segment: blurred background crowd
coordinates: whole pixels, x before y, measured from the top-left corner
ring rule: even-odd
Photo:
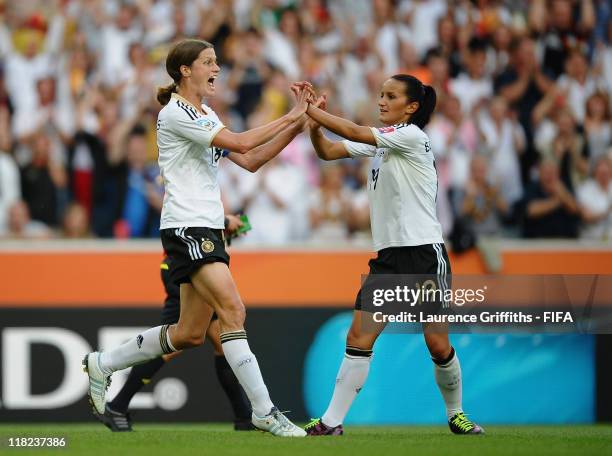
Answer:
[[[364,125],[379,126],[377,100],[382,82],[394,73],[410,73],[436,89],[439,104],[428,128],[439,176],[438,213],[446,235],[458,251],[469,247],[482,235],[521,238],[584,238],[608,241],[612,236],[612,134],[610,121],[612,78],[612,8],[609,0],[454,0],[0,0],[0,238],[130,238],[157,237],[164,189],[156,162],[155,123],[160,107],[155,99],[156,87],[170,82],[163,65],[169,46],[184,37],[197,37],[213,42],[222,70],[216,83],[218,96],[206,101],[234,132],[254,127],[283,115],[292,105],[290,82],[305,79],[329,95],[328,110]],[[361,242],[369,237],[369,210],[365,187],[368,163],[356,160],[327,163],[317,160],[307,134],[299,135],[277,158],[253,175],[224,160],[219,173],[226,212],[248,214],[254,230],[239,242],[248,245],[284,245],[294,242]]]

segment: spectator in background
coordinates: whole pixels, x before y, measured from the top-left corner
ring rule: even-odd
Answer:
[[[460,99],[462,109],[465,114],[470,114],[481,106],[482,102],[493,95],[493,87],[491,78],[486,75],[486,51],[487,47],[486,42],[476,38],[472,38],[468,46],[468,50],[466,56],[466,72],[462,73],[456,78],[450,81],[450,89],[451,93]]]
[[[451,15],[447,15],[440,18],[437,25],[438,39],[438,45],[436,48],[447,61],[449,68],[449,73],[452,78],[456,78],[460,73],[462,68],[461,47],[459,30],[452,16]]]
[[[62,49],[65,20],[61,10],[52,19],[50,25],[39,15],[35,14],[24,19],[16,30],[19,35],[20,47],[15,49],[13,37],[10,30],[5,22],[0,23],[0,54],[4,60],[4,65],[7,91],[12,94],[20,94],[13,98],[16,113],[22,110],[31,111],[36,105],[36,82],[41,75],[49,73],[54,67],[54,63]]]
[[[66,161],[65,147],[74,133],[74,112],[68,84],[64,86],[63,90],[58,89],[58,80],[52,75],[43,75],[36,82],[36,102],[30,109],[22,108],[15,115],[13,119],[13,130],[16,137],[20,142],[25,143],[38,134],[44,132],[51,143],[51,160],[59,166],[64,165]],[[27,156],[22,159],[28,161],[32,158]],[[22,152],[29,155],[31,151]]]
[[[586,114],[584,124],[585,135],[588,142],[590,155],[589,160],[591,164],[596,163],[599,158],[605,155],[608,148],[612,143],[612,131],[610,111],[610,100],[606,92],[597,92],[590,96],[586,102]]]
[[[447,61],[438,49],[433,49],[428,51],[426,56],[425,61],[430,77],[430,84],[436,92],[438,99],[438,103],[444,103],[446,97],[449,93],[449,66]]]
[[[128,75],[124,70],[129,67],[129,49],[131,44],[142,40],[142,29],[136,22],[137,8],[131,4],[126,2],[121,2],[119,8],[114,17],[103,16],[103,24],[100,31],[100,52],[99,67],[103,83],[109,87],[114,87],[118,84],[124,82]]]
[[[594,93],[598,91],[603,91],[607,90],[604,80],[591,74],[586,57],[579,50],[573,50],[569,54],[566,60],[565,67],[565,74],[561,75],[557,81],[557,85],[564,95],[566,104],[572,111],[574,118],[579,125],[583,124],[585,116],[585,101]]]
[[[496,76],[500,75],[506,69],[510,62],[513,40],[512,30],[506,25],[501,25],[494,30],[492,34],[492,46],[487,57],[487,63],[488,69],[487,73]]]
[[[146,130],[138,124],[129,134],[126,141],[125,163],[123,172],[118,184],[120,197],[119,210],[119,219],[115,226],[115,237],[155,237],[159,235],[159,226],[163,197],[163,193],[160,187],[160,172],[157,164],[147,164],[147,151]]]
[[[451,94],[446,99],[442,107],[442,111],[436,115],[426,130],[431,140],[432,149],[436,159],[438,178],[440,188],[438,193],[450,190],[465,188],[469,177],[469,165],[473,157],[477,153],[479,146],[479,134],[473,119],[462,111],[459,98]]]
[[[67,208],[64,214],[62,225],[62,237],[72,239],[82,239],[92,237],[89,224],[89,217],[86,209],[78,203],[71,203]]]
[[[347,232],[351,202],[351,196],[349,190],[344,186],[343,179],[343,171],[341,165],[335,164],[325,164],[321,170],[321,182],[320,187],[311,194],[310,209],[311,238],[316,241],[327,242],[343,241],[347,239],[348,232]]]
[[[67,185],[67,176],[64,168],[51,160],[51,141],[45,133],[37,133],[31,139],[33,156],[31,162],[21,170],[21,178],[22,194],[29,210],[29,214],[33,220],[41,222],[50,227],[57,227],[61,210],[62,197],[61,192],[65,190]]]
[[[11,205],[8,214],[8,228],[4,234],[4,238],[15,239],[48,239],[52,237],[52,231],[42,222],[31,219],[28,207],[24,201],[18,200]]]
[[[374,15],[374,25],[372,31],[377,52],[381,55],[384,65],[382,70],[384,74],[393,74],[397,72],[400,67],[399,54],[400,41],[398,35],[398,25],[396,21],[396,12],[391,0],[373,0],[372,3]]]
[[[561,178],[566,186],[573,192],[584,178],[588,175],[588,163],[589,151],[588,144],[583,136],[578,130],[571,111],[566,108],[559,108],[552,114],[548,124],[543,126],[537,145],[541,158],[545,160],[552,160],[559,164],[561,172]]]
[[[554,160],[544,159],[539,166],[539,179],[535,181],[527,188],[523,203],[524,211],[523,236],[527,238],[576,238],[578,234],[579,208],[572,192],[561,180],[559,174],[559,166]]]
[[[10,113],[7,105],[0,104],[0,236],[4,233],[7,228],[8,215],[9,209],[15,202],[21,199],[20,173],[16,163],[13,158],[10,152],[11,147],[10,120]]]
[[[479,118],[479,128],[483,141],[483,146],[489,158],[489,178],[492,183],[499,188],[507,204],[512,205],[522,197],[523,189],[519,161],[520,155],[524,152],[526,144],[525,136],[521,126],[512,116],[508,110],[507,101],[503,97],[497,96],[491,101],[487,110]]]
[[[241,38],[236,41],[232,44],[231,63],[231,71],[227,83],[229,89],[235,92],[235,103],[233,108],[239,113],[244,120],[255,110],[261,98],[265,81],[270,73],[270,66],[265,57],[263,50],[263,43],[261,35],[256,29],[252,28],[243,34]]]
[[[352,238],[358,241],[363,240],[371,242],[370,215],[369,203],[367,191],[367,181],[371,166],[369,160],[361,160],[359,166],[359,170],[357,174],[357,188],[351,192],[351,199],[349,209],[349,214],[348,227],[351,234]]]
[[[445,0],[420,0],[408,1],[404,0],[400,2],[399,12],[402,17],[404,22],[408,24],[412,32],[410,40],[415,47],[418,56],[423,58],[428,50],[434,47],[438,44],[438,36],[436,36],[440,19],[447,13],[448,5]]]
[[[495,91],[505,98],[512,108],[518,112],[518,119],[524,130],[527,138],[528,146],[532,143],[534,135],[532,112],[544,95],[552,88],[553,82],[541,69],[536,58],[535,43],[531,38],[523,37],[514,41],[511,50],[511,62],[506,68],[495,80]]]
[[[305,197],[306,182],[302,170],[285,161],[280,156],[267,163],[258,173],[249,174],[250,179],[243,181],[242,193],[245,197],[243,205],[244,211],[248,214],[253,228],[249,235],[241,240],[242,245],[283,245],[295,239],[295,225],[308,223],[307,219],[299,219],[294,216],[294,202],[301,198]]]
[[[593,175],[578,188],[577,195],[577,199],[581,209],[581,214],[583,225],[581,230],[580,237],[588,239],[609,241],[612,237],[612,165],[609,157],[603,156],[598,158],[594,167]]]
[[[465,223],[465,227],[477,235],[500,235],[503,221],[509,212],[509,205],[503,196],[499,185],[492,185],[489,181],[489,172],[486,158],[482,156],[475,156],[471,162],[470,171],[470,179],[459,198],[459,207],[457,211],[461,220]]]
[[[588,38],[595,25],[595,12],[592,0],[578,0],[579,7],[576,15],[574,14],[572,1],[568,0],[534,0],[530,2],[529,17],[529,23],[532,30],[539,35],[539,40],[543,49],[543,67],[546,72],[550,72],[556,80],[564,71],[564,63],[571,50],[576,49],[585,54],[588,52]]]
[[[297,55],[300,39],[303,33],[297,12],[292,9],[287,9],[281,13],[278,29],[274,28],[266,29],[264,33],[264,53],[268,56],[271,64],[280,69],[292,80],[296,80],[299,76],[300,70]]]

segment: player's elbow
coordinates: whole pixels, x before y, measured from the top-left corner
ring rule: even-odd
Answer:
[[[254,173],[260,169],[261,165],[261,164],[251,162],[247,162],[243,168],[252,173]]]
[[[251,148],[252,147],[248,144],[241,141],[238,141],[235,147],[234,152],[236,152],[243,155],[247,153],[248,153]]]

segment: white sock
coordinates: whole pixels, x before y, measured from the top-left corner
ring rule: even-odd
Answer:
[[[119,346],[113,349],[102,352],[100,358],[100,366],[103,371],[108,374],[141,363],[168,353],[176,351],[176,349],[172,346],[168,332],[169,325],[164,325],[149,329]]]
[[[246,330],[225,333],[220,336],[225,357],[244,390],[251,403],[252,409],[255,414],[260,417],[267,415],[274,406],[270,398],[268,390],[263,380],[257,360],[255,356],[251,351],[246,336]]]
[[[449,419],[457,413],[462,412],[462,388],[461,369],[459,361],[454,349],[452,347],[451,359],[444,364],[439,364],[434,362],[434,369],[435,379],[442,395],[446,406],[446,412]]]
[[[341,425],[352,403],[364,384],[367,378],[372,358],[372,350],[361,350],[347,347],[347,353],[344,358],[339,369],[332,398],[328,407],[321,419],[324,424],[330,427]],[[353,356],[358,353],[361,356]]]

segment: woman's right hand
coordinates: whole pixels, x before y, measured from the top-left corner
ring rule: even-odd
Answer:
[[[291,90],[296,98],[297,103],[288,114],[289,118],[292,122],[297,122],[304,113],[305,115],[309,103],[312,102],[314,92],[311,84],[307,81],[303,81],[292,84]]]
[[[318,97],[315,103],[313,103],[314,106],[326,111],[327,105],[326,106],[327,100],[327,96],[325,93]],[[305,127],[311,130],[320,129],[321,125],[313,119],[306,115],[307,119]]]

